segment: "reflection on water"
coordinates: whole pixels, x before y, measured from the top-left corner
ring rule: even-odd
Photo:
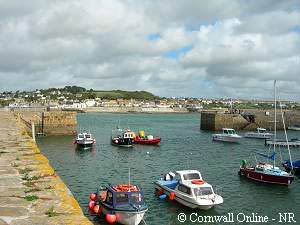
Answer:
[[[106,224],[103,220],[89,215],[87,208],[89,194],[94,191],[100,186],[109,183],[115,184],[128,182],[128,168],[131,168],[131,181],[141,186],[145,194],[145,199],[150,208],[145,219],[148,225],[183,224],[177,221],[178,213],[183,212],[189,215],[193,212],[197,212],[201,215],[224,215],[230,212],[237,214],[241,212],[250,214],[254,212],[274,218],[278,212],[296,212],[297,221],[300,221],[299,208],[300,197],[299,178],[290,187],[270,185],[252,182],[237,175],[241,159],[254,160],[250,155],[255,151],[267,151],[263,140],[243,139],[240,144],[234,144],[211,141],[212,132],[199,130],[199,114],[93,114],[78,114],[78,126],[91,131],[97,140],[96,145],[90,149],[78,149],[72,142],[73,137],[69,136],[61,137],[44,137],[39,140],[40,149],[48,158],[50,162],[78,200],[85,214],[96,224]],[[224,199],[224,203],[216,208],[207,211],[191,210],[173,201],[157,199],[154,194],[154,181],[164,173],[189,168],[200,170],[203,178],[213,186]],[[137,145],[130,149],[117,147],[110,144],[111,131],[118,120],[126,122],[125,127],[129,126],[133,131],[144,130],[149,133],[160,136],[163,140],[159,146],[149,146]],[[292,149],[293,159],[300,159],[300,149]],[[299,137],[300,133],[288,131],[291,137]],[[282,158],[287,159],[288,155],[286,150],[282,148]],[[277,157],[277,166],[281,159]]]

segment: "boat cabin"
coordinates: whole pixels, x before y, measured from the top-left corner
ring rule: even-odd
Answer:
[[[91,139],[92,137],[93,136],[89,133],[79,133],[77,137],[79,139]]]
[[[261,133],[262,134],[266,133],[267,130],[264,128],[257,128],[257,133]]]
[[[211,185],[202,180],[202,177],[200,172],[196,170],[185,170],[181,171],[176,171],[176,173],[174,177],[173,178],[173,173],[169,172],[171,179],[164,179],[164,181],[160,181],[161,184],[171,189],[176,190],[185,194],[195,197],[214,194],[214,193],[213,189]],[[195,181],[199,181],[199,183],[193,182]]]
[[[222,130],[224,135],[225,134],[232,135],[236,134],[236,131],[234,129],[230,128],[223,128]]]
[[[136,135],[135,134],[134,132],[130,130],[126,130],[123,134],[123,138],[125,138],[134,139]]]
[[[109,208],[126,208],[127,211],[129,209],[136,210],[136,207],[142,206],[146,206],[143,197],[143,193],[139,187],[134,185],[130,185],[126,184],[127,185],[117,185],[113,186],[111,185],[101,190],[100,191],[99,196],[101,196],[101,202],[106,206]]]
[[[133,139],[135,138],[135,133],[133,131],[129,130],[127,130],[125,131],[119,128],[117,129],[112,131],[112,137],[115,138]]]

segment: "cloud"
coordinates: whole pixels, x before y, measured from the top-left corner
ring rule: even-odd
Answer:
[[[299,44],[300,10],[296,0],[284,1],[265,0],[259,1],[233,0],[235,1],[215,0],[206,2],[195,0],[182,1],[176,0],[171,2],[154,0],[139,1],[125,0],[89,0],[85,1],[73,0],[58,1],[30,0],[24,4],[19,0],[0,1],[0,79],[0,90],[35,89],[55,86],[78,85],[96,89],[108,89],[147,90],[163,96],[232,97],[248,98],[257,97],[271,97],[272,80],[277,79],[284,98],[299,99],[296,87],[300,85],[299,75],[300,65],[300,48]]]

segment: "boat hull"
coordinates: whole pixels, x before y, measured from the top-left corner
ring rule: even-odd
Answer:
[[[247,138],[263,139],[268,139],[273,137],[273,135],[271,134],[262,134],[254,133],[248,132],[250,133],[246,133],[244,137]]]
[[[84,147],[89,147],[93,145],[94,143],[95,145],[95,141],[93,140],[75,140],[75,144],[77,144],[77,146]]]
[[[239,175],[242,176],[246,177],[246,178],[260,182],[267,183],[285,185],[289,185],[293,182],[294,178],[294,177],[289,175],[287,176],[279,176],[268,174],[262,173],[254,170],[254,168],[243,168],[241,167],[239,171]]]
[[[160,143],[161,139],[161,138],[145,139],[143,139],[139,138],[141,139],[136,139],[135,138],[134,143],[138,144],[149,145],[156,145]]]
[[[121,224],[128,225],[136,225],[140,224],[143,219],[145,212],[146,214],[147,208],[146,210],[138,211],[124,211],[112,210],[105,207],[103,209],[103,213],[105,214],[109,213],[113,213],[112,212],[117,215],[117,222]]]
[[[128,148],[133,147],[132,140],[130,139],[120,139],[114,138],[111,140],[111,144],[115,146],[124,147]]]
[[[212,140],[215,141],[228,142],[232,143],[236,143],[240,141],[241,137],[227,136],[213,135]]]
[[[300,127],[295,127],[291,126],[293,127],[288,127],[288,130],[300,131]]]
[[[215,206],[216,205],[223,203],[223,199],[219,196],[217,196],[218,199],[214,201],[207,199],[205,203],[200,203],[196,200],[192,198],[189,198],[179,192],[176,192],[176,191],[165,186],[161,185],[157,182],[155,182],[155,187],[157,196],[158,195],[165,194],[170,197],[170,193],[173,192],[175,193],[174,200],[183,205],[190,208],[195,209],[197,208],[203,210],[208,210]]]

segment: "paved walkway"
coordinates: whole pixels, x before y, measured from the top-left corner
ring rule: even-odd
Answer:
[[[92,224],[83,214],[81,209],[70,191],[62,181],[55,173],[53,169],[49,164],[47,158],[42,155],[37,147],[30,137],[26,134],[25,130],[22,126],[12,114],[8,112],[0,112],[0,225],[12,224],[13,225],[34,225],[81,224]]]

